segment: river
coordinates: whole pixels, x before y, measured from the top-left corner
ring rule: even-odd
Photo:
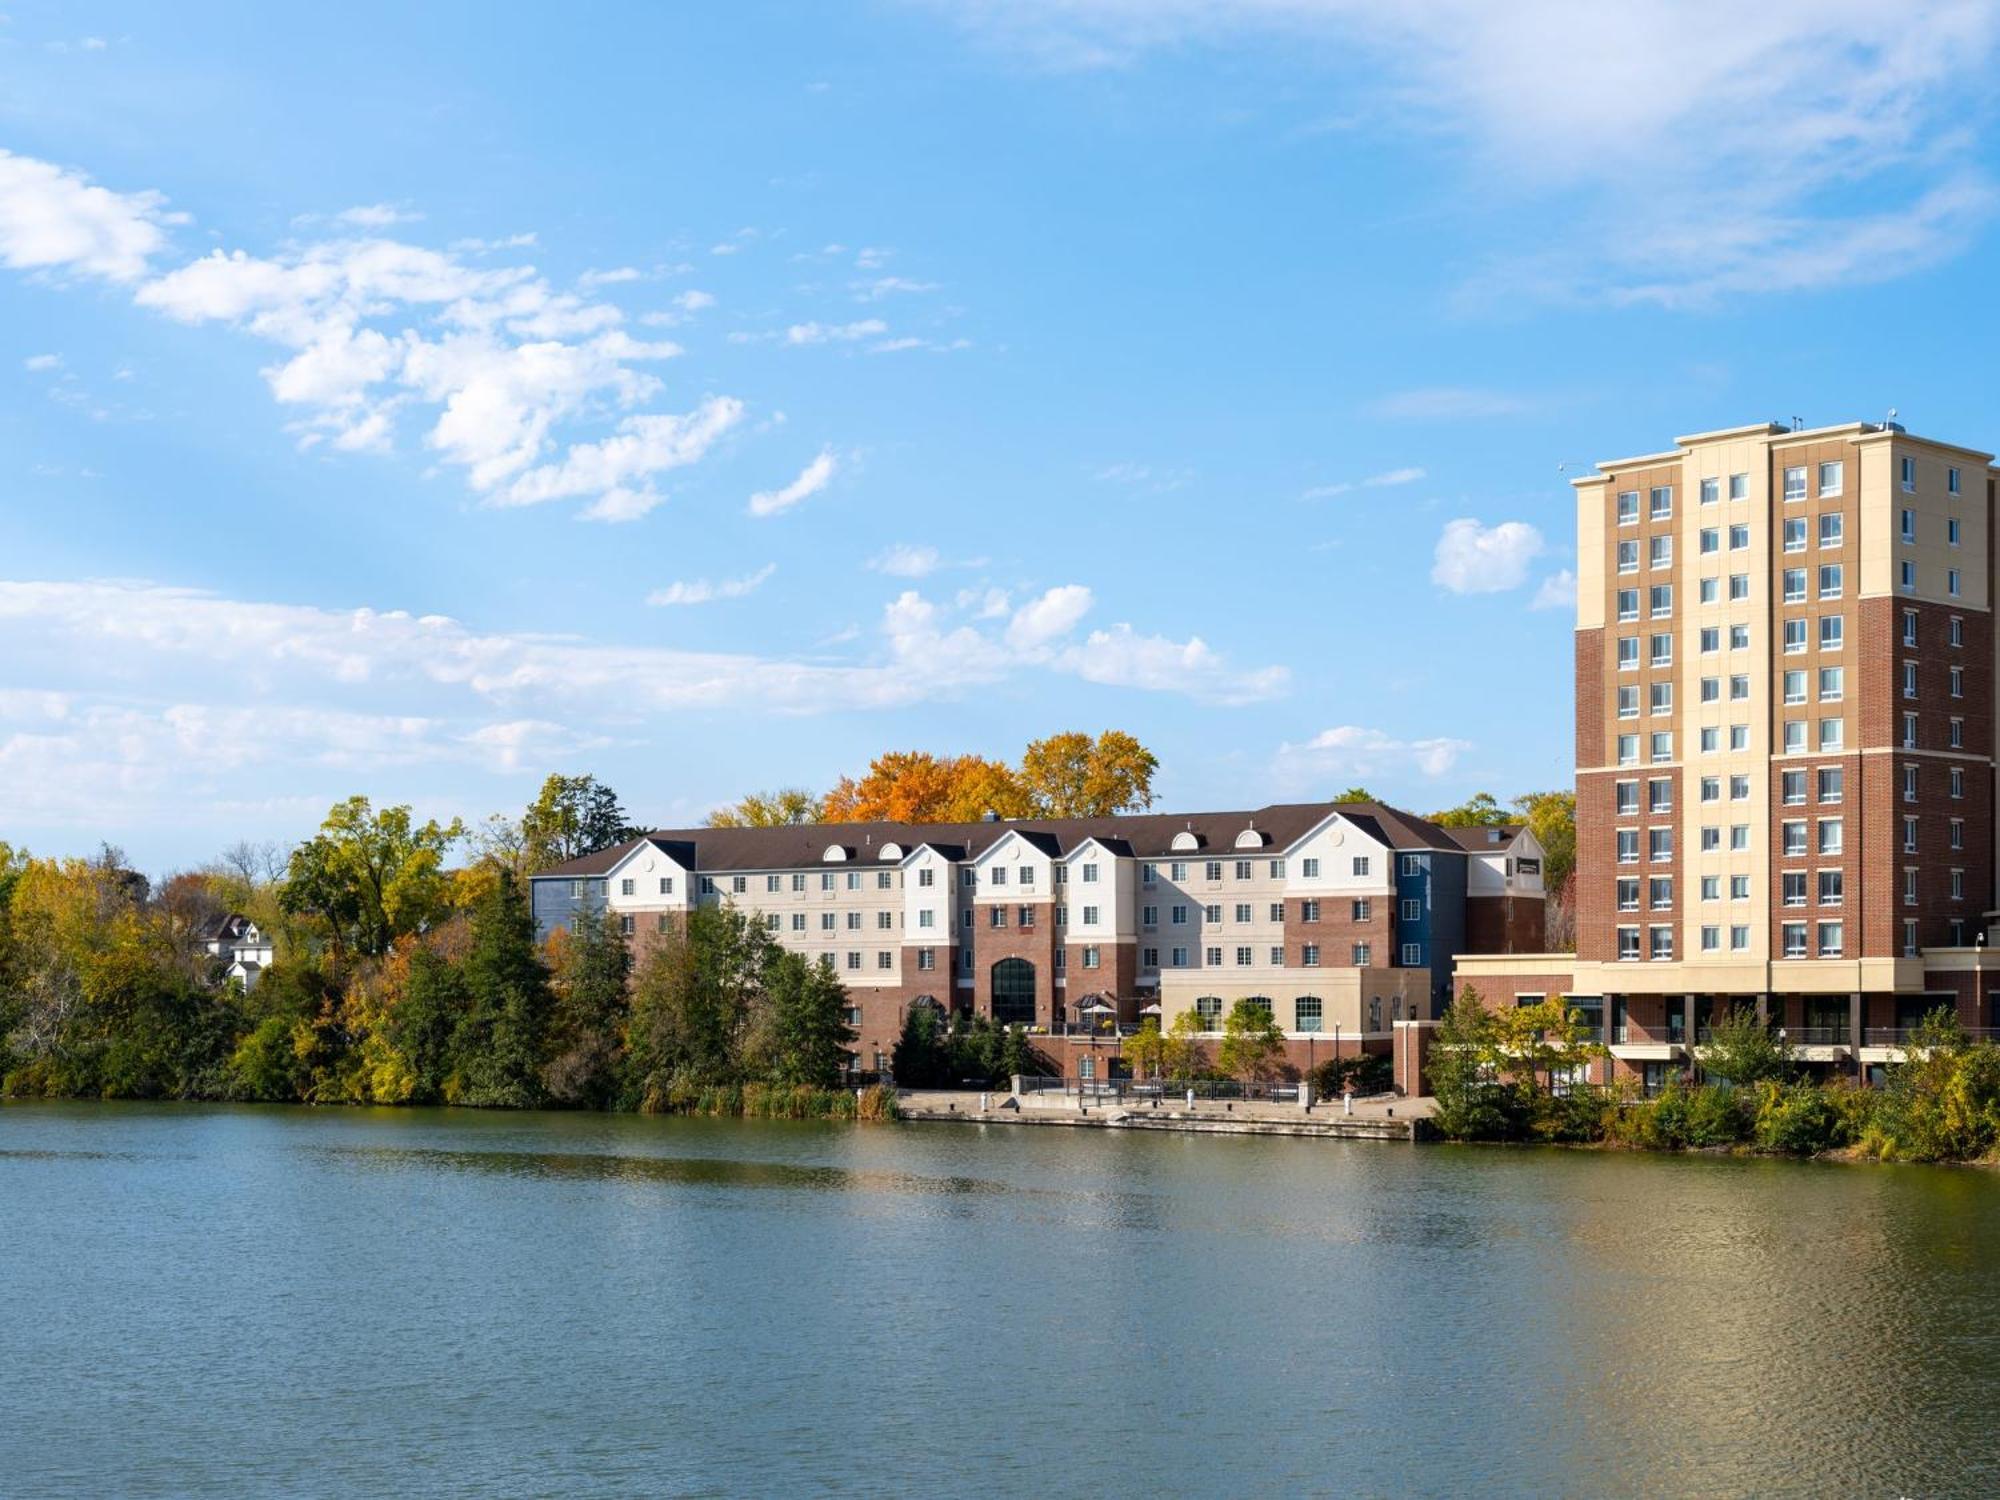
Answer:
[[[0,1487],[7,1496],[886,1494],[1990,1495],[2000,1491],[2000,1175],[1979,1171],[962,1125],[843,1126],[471,1112],[14,1104],[0,1110]]]

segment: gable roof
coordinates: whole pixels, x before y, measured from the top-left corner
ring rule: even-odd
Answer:
[[[1526,830],[1526,824],[1508,824],[1443,827],[1441,832],[1459,846],[1470,852],[1491,852],[1511,847]]]
[[[709,873],[832,868],[821,856],[832,843],[852,850],[854,864],[873,864],[883,843],[894,842],[908,852],[926,843],[955,860],[976,858],[1009,833],[1019,833],[1048,854],[1060,857],[1088,838],[1097,838],[1119,853],[1142,859],[1186,858],[1170,849],[1176,833],[1191,832],[1202,840],[1201,858],[1249,857],[1233,847],[1237,834],[1252,826],[1270,836],[1258,857],[1275,855],[1297,842],[1333,812],[1392,849],[1458,851],[1466,847],[1449,832],[1415,815],[1378,803],[1276,803],[1256,810],[1183,813],[1143,813],[1100,818],[1009,820],[929,824],[889,822],[663,830],[538,871],[535,878],[574,878],[604,875],[641,842],[652,841],[688,869]]]

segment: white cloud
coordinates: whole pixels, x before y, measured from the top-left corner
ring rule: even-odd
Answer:
[[[1008,644],[1018,650],[1034,650],[1045,646],[1069,633],[1090,610],[1094,602],[1092,591],[1083,585],[1062,585],[1050,589],[1016,610],[1007,628],[1006,637]]]
[[[713,294],[697,289],[688,289],[675,296],[672,300],[673,305],[681,312],[690,314],[717,306],[717,299]]]
[[[785,330],[784,340],[788,345],[801,346],[833,342],[851,342],[885,334],[888,326],[883,320],[873,318],[831,325],[815,321],[792,325]]]
[[[921,294],[939,290],[937,283],[920,281],[898,276],[883,276],[850,283],[850,287],[859,301],[876,301],[895,294]]]
[[[895,544],[866,563],[869,569],[894,577],[922,578],[936,571],[942,564],[941,555],[936,547],[905,544]]]
[[[634,266],[622,266],[602,270],[590,269],[583,272],[578,278],[578,285],[587,288],[592,288],[636,282],[643,278],[644,273]]]
[[[653,606],[691,606],[744,597],[761,587],[776,572],[776,563],[771,563],[746,576],[712,582],[706,579],[674,582],[649,594],[646,602]]]
[[[1281,695],[1289,686],[1289,670],[1279,665],[1239,671],[1197,636],[1180,643],[1165,637],[1141,634],[1122,622],[1107,630],[1093,631],[1082,644],[1065,649],[1057,663],[1088,682],[1156,691],[1180,692],[1201,701],[1235,706]]]
[[[512,505],[536,504],[553,499],[597,495],[594,519],[631,519],[659,501],[648,482],[656,475],[697,462],[725,435],[742,421],[744,405],[734,398],[710,396],[688,414],[643,414],[623,419],[616,434],[597,442],[572,445],[560,463],[539,466],[520,475],[501,494],[497,503]],[[643,497],[643,509],[633,509]]]
[[[46,353],[27,357],[23,362],[23,369],[32,372],[46,372],[61,369],[64,363],[62,355],[53,353]]]
[[[1575,607],[1577,596],[1577,579],[1573,570],[1563,569],[1543,579],[1530,605],[1532,610],[1569,610]]]
[[[1323,782],[1330,778],[1365,777],[1400,773],[1412,768],[1433,779],[1447,774],[1472,746],[1468,741],[1444,737],[1410,740],[1398,738],[1378,729],[1344,725],[1324,730],[1301,744],[1282,743],[1275,758],[1277,775],[1283,784],[1294,787]]]
[[[1419,467],[1400,467],[1356,481],[1344,481],[1310,488],[1305,491],[1302,498],[1310,500],[1336,497],[1356,490],[1404,486],[1426,478],[1426,471]]]
[[[1488,528],[1470,517],[1448,521],[1436,545],[1431,580],[1451,593],[1468,594],[1499,592],[1517,588],[1526,581],[1531,563],[1545,551],[1546,545],[1540,531],[1525,522],[1509,521]]]
[[[1160,492],[1164,492],[1182,488],[1193,479],[1193,471],[1187,468],[1158,466],[1139,462],[1126,461],[1103,466],[1095,471],[1093,477],[1100,482],[1125,486],[1140,487]]]
[[[1393,6],[1346,0],[949,0],[950,9],[977,30],[1057,68],[1130,67],[1150,53],[1270,42],[1293,58],[1338,60],[1342,95],[1325,102],[1404,140],[1431,138],[1456,154],[1470,196],[1519,199],[1539,222],[1555,208],[1568,226],[1558,249],[1501,258],[1478,284],[1482,297],[1639,300],[1682,306],[1750,292],[1864,283],[1906,273],[1958,252],[1991,211],[1976,127],[2000,34],[2000,8],[1969,0],[1769,0],[1748,9],[1732,0],[1627,0],[1614,6],[1538,0],[1496,7],[1469,0],[1416,0]]]
[[[1531,409],[1532,403],[1524,397],[1486,389],[1443,386],[1413,389],[1383,396],[1369,403],[1368,409],[1373,415],[1394,419],[1432,421],[1491,419],[1522,414]]]
[[[832,448],[824,448],[791,482],[776,490],[758,492],[749,497],[747,512],[755,517],[767,517],[787,510],[825,488],[837,471],[838,463]]]
[[[119,193],[91,183],[87,177],[46,162],[0,149],[0,266],[27,271],[67,271],[129,284],[146,274],[150,258],[166,248],[166,226],[185,222],[185,216],[166,212],[164,195],[149,191]]]
[[[334,216],[337,222],[356,228],[378,229],[422,220],[422,214],[385,203],[349,207]]]

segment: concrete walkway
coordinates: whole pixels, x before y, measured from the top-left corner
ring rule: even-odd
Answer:
[[[1338,1101],[1306,1110],[1297,1105],[1243,1100],[1198,1100],[1190,1111],[1181,1095],[1158,1100],[1082,1100],[1058,1093],[1028,1093],[1015,1100],[1004,1092],[904,1091],[897,1101],[903,1118],[920,1121],[1171,1130],[1195,1133],[1288,1135],[1354,1139],[1410,1140],[1431,1112],[1432,1100],[1385,1097],[1356,1102],[1351,1116]]]

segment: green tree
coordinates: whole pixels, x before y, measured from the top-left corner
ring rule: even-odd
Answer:
[[[444,855],[465,833],[458,819],[442,826],[434,820],[417,825],[407,805],[375,811],[364,796],[334,805],[317,836],[293,850],[279,902],[284,912],[308,919],[329,942],[338,963],[353,955],[376,957],[386,953],[397,936],[421,931],[448,909],[450,882],[444,870]]]
[[[1513,806],[1544,851],[1544,888],[1552,896],[1563,892],[1575,867],[1576,849],[1576,799],[1573,789],[1524,794],[1514,799]]]
[[[819,796],[803,788],[791,787],[748,794],[732,805],[714,810],[707,819],[708,826],[718,828],[794,826],[816,824],[823,819],[823,802]]]
[[[411,956],[401,993],[384,1027],[389,1042],[404,1061],[411,1081],[410,1103],[435,1103],[444,1098],[452,1080],[459,1028],[473,1012],[471,990],[459,965],[427,947],[419,947]]]
[[[1795,1071],[1791,1048],[1758,1019],[1752,1007],[1734,1008],[1710,1024],[1708,1039],[1699,1045],[1698,1056],[1702,1071],[1711,1078],[1747,1089],[1766,1082],[1785,1082]]]
[[[765,1070],[771,1082],[797,1087],[831,1088],[835,1085],[856,1038],[845,1019],[848,1003],[847,991],[832,969],[774,945],[767,951],[762,979],[770,1042]]]
[[[905,1015],[900,1033],[891,1055],[891,1070],[897,1085],[909,1088],[939,1088],[950,1083],[950,1056],[940,1014],[934,1007],[912,1005]]]
[[[629,1012],[630,955],[616,914],[608,910],[595,920],[581,920],[554,945],[553,992],[548,1059],[543,1082],[552,1102],[603,1109],[616,1093],[623,1035]]]
[[[452,1102],[515,1108],[532,1108],[543,1099],[542,1073],[552,1001],[547,972],[535,949],[532,918],[524,895],[516,883],[502,880],[491,887],[472,916],[472,947],[461,969],[467,1004],[454,1035],[454,1076],[446,1091]]]
[[[1502,807],[1490,792],[1480,791],[1460,805],[1430,814],[1429,821],[1444,827],[1482,827],[1503,826],[1513,821],[1512,815]]]
[[[1376,803],[1381,800],[1363,786],[1355,785],[1348,788],[1333,799],[1336,803]]]
[[[519,828],[523,860],[530,873],[634,839],[646,830],[631,824],[614,791],[591,775],[571,776],[551,774],[522,816]]]
[[[1268,1006],[1248,1000],[1239,1000],[1232,1007],[1225,1021],[1224,1035],[1218,1051],[1218,1064],[1224,1072],[1247,1083],[1264,1081],[1275,1073],[1284,1060],[1284,1037]]]
[[[1165,1077],[1179,1081],[1191,1081],[1206,1072],[1207,1058],[1203,1036],[1205,1032],[1204,1022],[1196,1010],[1189,1008],[1179,1012],[1169,1027],[1163,1048],[1162,1067]]]
[[[1152,779],[1158,768],[1158,758],[1129,733],[1107,729],[1094,738],[1083,732],[1059,733],[1030,743],[1023,754],[1018,776],[1034,817],[1102,817],[1145,809],[1153,804]]]
[[[1557,1076],[1573,1079],[1578,1070],[1604,1050],[1585,1038],[1581,1013],[1569,1007],[1561,996],[1552,996],[1534,1004],[1502,1010],[1490,1016],[1481,1062],[1491,1074],[1507,1076],[1529,1096],[1540,1095],[1543,1076],[1549,1077],[1552,1091]]]
[[[1904,1061],[1894,1066],[1861,1139],[1864,1149],[1882,1159],[1913,1161],[1970,1161],[1985,1158],[2000,1148],[2000,1048],[1988,1042],[1975,1042],[1964,1032],[1950,1006],[1942,1006],[1924,1019],[1903,1041]]]
[[[1463,1140],[1503,1139],[1514,1132],[1515,1116],[1506,1084],[1497,1075],[1490,1061],[1498,1041],[1496,1018],[1485,1007],[1475,987],[1467,985],[1441,1018],[1426,1058],[1425,1071],[1435,1106],[1431,1123],[1447,1138]]]

